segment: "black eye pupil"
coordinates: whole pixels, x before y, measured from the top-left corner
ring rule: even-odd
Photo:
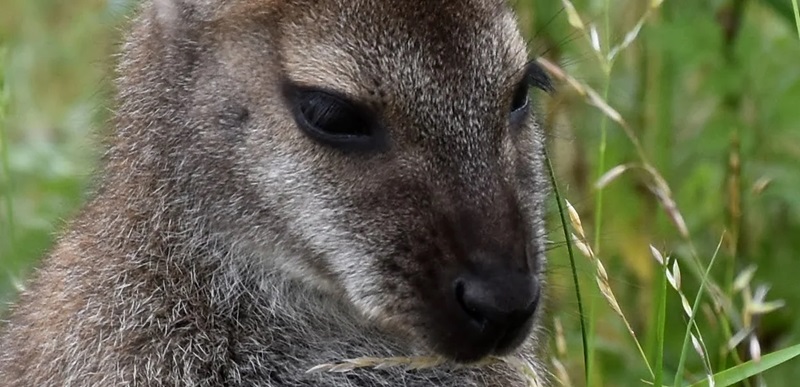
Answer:
[[[365,105],[350,100],[342,94],[322,89],[304,87],[286,84],[286,96],[299,128],[309,137],[319,143],[344,150],[367,151],[380,149],[387,144],[385,133],[372,109]]]
[[[528,93],[528,85],[526,82],[522,82],[517,88],[513,97],[511,107],[511,111],[515,112],[519,111],[527,106],[529,98]]]
[[[370,124],[348,103],[336,97],[323,92],[311,91],[301,95],[299,99],[299,106],[300,112],[305,121],[315,129],[326,134],[338,136],[368,136],[370,133]]]

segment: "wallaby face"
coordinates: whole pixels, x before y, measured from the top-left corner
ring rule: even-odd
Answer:
[[[230,98],[249,114],[237,129],[219,127],[211,131],[236,131],[231,155],[248,184],[241,187],[259,211],[269,215],[257,220],[282,223],[281,237],[253,241],[269,251],[276,242],[290,251],[278,265],[328,290],[340,291],[364,316],[411,335],[422,347],[458,360],[476,360],[488,354],[504,354],[515,348],[528,334],[541,293],[543,166],[540,134],[531,117],[527,93],[532,81],[544,79],[538,68],[528,65],[525,46],[510,8],[500,0],[424,1],[348,0],[235,2],[219,23],[233,25],[204,52],[202,62],[220,63],[209,70],[198,69],[197,94],[212,101],[221,87],[234,93]],[[226,108],[197,103],[197,108],[224,115]]]
[[[248,385],[271,386],[343,385],[307,382],[302,371],[320,362],[359,356],[438,354],[463,363],[515,351],[532,332],[543,291],[545,178],[543,136],[533,118],[529,87],[550,88],[546,75],[528,58],[510,6],[501,0],[151,0],[136,20],[122,54],[115,132],[98,192],[64,237],[12,316],[4,343],[15,350],[0,355],[0,375],[20,375],[17,385],[42,385],[43,367],[102,385],[178,385]],[[494,378],[463,373],[437,375],[446,386],[514,385],[497,372]],[[351,385],[396,385],[413,376],[398,372],[388,379]],[[55,342],[66,343],[67,351],[53,350]],[[293,300],[312,307],[294,307]]]

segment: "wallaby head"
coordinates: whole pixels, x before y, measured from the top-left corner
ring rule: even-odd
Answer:
[[[543,167],[543,138],[532,114],[529,87],[549,88],[547,78],[529,58],[510,6],[501,0],[228,0],[155,0],[138,23],[122,59],[118,132],[110,156],[110,168],[118,183],[134,190],[155,189],[140,182],[136,174],[154,174],[168,196],[163,206],[197,219],[219,244],[234,246],[241,253],[233,259],[252,273],[283,273],[344,300],[371,321],[412,339],[414,347],[464,362],[511,351],[528,336],[539,306],[544,261],[543,200],[547,191]]]
[[[105,386],[109,385],[276,386],[517,386],[526,383],[505,363],[477,369],[432,370],[427,374],[390,370],[340,375],[304,373],[316,364],[361,356],[440,355],[453,361],[468,362],[521,349],[520,355],[536,364],[535,326],[543,292],[545,172],[543,136],[533,117],[529,88],[549,89],[547,76],[528,57],[510,6],[503,0],[152,0],[145,2],[126,41],[120,63],[114,131],[97,192],[58,243],[12,311],[0,340],[0,380],[11,386]]]

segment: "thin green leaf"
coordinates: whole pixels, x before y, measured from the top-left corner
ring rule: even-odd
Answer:
[[[785,0],[765,0],[764,2],[773,8],[776,13],[786,19],[787,22],[796,22],[795,17],[793,14],[793,5],[796,9],[797,0],[792,0],[792,4]]]
[[[766,371],[784,363],[800,355],[800,343],[790,347],[765,355],[758,361],[752,360],[713,375],[714,381],[717,387],[722,387],[729,386]],[[708,387],[708,381],[704,380],[689,387]]]
[[[691,313],[687,325],[684,339],[675,379],[675,387],[680,387],[687,353],[687,349],[689,345],[692,328],[694,326],[696,317],[705,287],[709,279],[709,273],[716,259],[718,250],[712,257],[710,262],[704,273],[700,284],[700,288],[697,293]]]
[[[2,172],[2,179],[0,183],[7,188],[0,191],[3,196],[5,214],[7,219],[7,224],[0,223],[0,226],[5,226],[8,240],[12,247],[15,243],[14,206],[13,199],[10,160],[10,151],[9,144],[10,138],[6,121],[11,98],[6,69],[7,48],[3,46],[0,49],[0,172]]]
[[[562,204],[562,198],[559,191],[557,182],[549,154],[545,150],[545,158],[547,165],[553,188],[553,192],[558,206],[558,210],[570,261],[572,276],[575,288],[581,328],[581,334],[582,338],[585,376],[586,384],[589,385],[589,375],[587,365],[589,364],[588,339],[588,335],[586,327],[585,315],[582,300],[574,254],[564,208]]]
[[[667,270],[666,262],[660,252],[651,246],[650,246],[652,254],[659,262],[658,268],[659,272],[658,289],[658,296],[656,314],[656,346],[654,363],[653,367],[655,372],[654,385],[659,386],[663,386],[663,358],[665,335],[666,307],[667,285],[666,274]]]
[[[794,17],[795,22],[798,33],[798,37],[800,38],[800,7],[798,7],[798,1],[796,0],[792,0],[792,2]]]

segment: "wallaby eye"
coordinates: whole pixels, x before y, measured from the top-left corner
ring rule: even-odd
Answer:
[[[369,135],[369,123],[362,117],[354,106],[338,97],[321,91],[309,91],[300,94],[298,101],[299,112],[304,121],[314,130],[333,136],[354,136],[359,137]]]
[[[323,144],[347,150],[373,150],[385,144],[376,117],[368,107],[350,100],[338,93],[320,89],[300,87],[290,87],[288,95],[297,124],[309,137]]]
[[[511,112],[516,113],[521,111],[527,107],[529,103],[529,88],[530,86],[527,80],[525,80],[518,85],[514,93],[511,106]]]
[[[523,119],[529,110],[530,102],[529,92],[531,87],[535,87],[540,89],[549,93],[553,92],[553,87],[550,79],[544,71],[535,60],[528,62],[525,69],[523,78],[516,87],[512,98],[510,110],[512,121],[519,123]]]
[[[510,121],[513,126],[518,126],[525,120],[529,111],[530,100],[529,99],[529,92],[530,84],[527,78],[521,81],[517,86],[512,97],[510,109]]]

